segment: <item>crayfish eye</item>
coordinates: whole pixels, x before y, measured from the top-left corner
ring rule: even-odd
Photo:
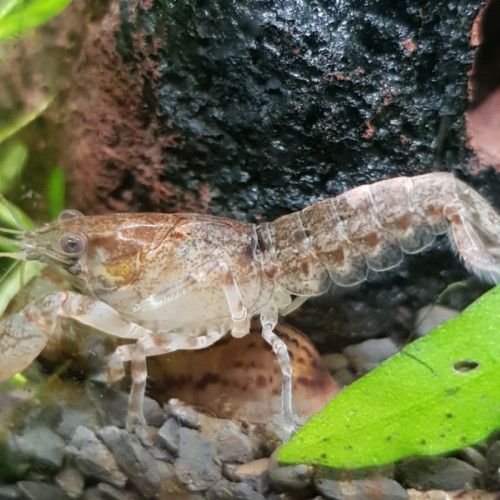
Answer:
[[[86,249],[86,240],[83,235],[75,234],[65,234],[60,237],[59,242],[59,246],[62,251],[66,254],[72,256],[78,256],[82,254]]]
[[[67,220],[76,218],[83,217],[83,214],[76,210],[69,209],[62,211],[58,218],[59,221],[63,220]]]

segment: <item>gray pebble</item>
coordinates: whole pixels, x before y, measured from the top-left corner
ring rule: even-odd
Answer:
[[[13,485],[0,485],[0,500],[18,500],[23,499],[24,496],[21,490],[17,486]]]
[[[226,466],[224,468],[225,475],[232,480],[239,481],[249,484],[255,491],[262,493],[268,490],[270,480],[269,479],[268,469],[270,458],[261,458],[263,459],[258,459],[239,466],[235,468]]]
[[[268,466],[268,471],[270,482],[282,490],[301,490],[306,488],[311,482],[313,472],[314,468],[305,464],[301,464],[285,466],[278,463],[275,451],[270,458]]]
[[[335,381],[339,384],[340,387],[345,387],[349,385],[356,380],[357,377],[356,377],[350,369],[346,368],[343,368],[334,373],[334,377]]]
[[[55,482],[65,493],[69,498],[80,498],[83,492],[84,484],[84,478],[82,474],[76,469],[72,467],[66,467],[57,474],[55,478]]]
[[[179,450],[179,434],[180,424],[172,417],[167,419],[163,425],[160,428],[158,432],[158,436],[161,441],[169,452],[173,454],[177,455]]]
[[[487,465],[487,461],[484,455],[477,450],[476,448],[472,447],[467,447],[462,450],[458,453],[461,458],[466,461],[471,465],[475,467],[480,470],[486,469]]]
[[[99,410],[100,420],[105,425],[111,425],[123,428],[125,427],[126,420],[128,409],[128,394],[116,390],[111,387],[103,386],[96,384],[89,384],[89,393],[96,406]]]
[[[373,478],[346,480],[316,479],[315,483],[318,490],[325,498],[333,500],[404,500],[408,499],[408,494],[404,488],[396,481],[383,477],[375,477]]]
[[[370,339],[358,344],[347,346],[342,353],[349,359],[350,364],[357,373],[364,373],[369,371],[374,368],[383,361],[387,359],[398,352],[399,348],[390,338],[384,338],[380,339]]]
[[[236,483],[221,479],[205,493],[205,500],[265,500],[264,496],[256,491],[249,485],[245,483]]]
[[[485,479],[487,483],[490,488],[500,489],[500,441],[496,440],[491,443],[491,444],[487,449],[485,455],[487,462],[484,472]]]
[[[28,425],[31,427],[39,427],[48,428],[54,431],[62,420],[62,409],[60,405],[56,404],[49,404],[51,405],[44,406],[31,417],[28,420]]]
[[[156,427],[148,426],[135,426],[134,432],[139,439],[141,443],[151,454],[154,458],[172,463],[174,460],[172,454],[167,451],[164,446],[160,446],[161,440],[159,436],[159,431]]]
[[[103,495],[100,490],[96,487],[92,487],[85,490],[83,496],[82,495],[82,500],[107,500]]]
[[[99,431],[98,435],[112,452],[115,459],[118,464],[127,477],[142,494],[147,498],[156,496],[159,490],[161,481],[160,474],[157,463],[153,456],[146,451],[142,446],[137,436],[114,426],[107,426]]]
[[[93,431],[94,431],[99,427],[96,413],[92,408],[88,409],[84,409],[64,408],[62,414],[62,418],[56,430],[57,433],[65,439],[69,441],[75,433],[77,426],[83,426]]]
[[[84,475],[98,479],[118,487],[122,487],[126,484],[127,478],[120,470],[116,461],[112,454],[108,449],[97,437],[92,431],[80,425],[76,430],[70,444],[66,448],[66,453],[69,458],[74,460],[78,468]]]
[[[111,500],[137,500],[141,497],[136,493],[129,492],[118,489],[106,483],[99,483],[97,486],[97,492],[100,494],[102,499]]]
[[[179,428],[179,456],[175,465],[175,469],[177,476],[182,483],[184,483],[189,491],[202,491],[207,489],[221,479],[221,470],[219,466],[216,462],[216,451],[215,444],[209,441],[193,429],[185,428]]]
[[[148,425],[156,427],[160,427],[165,421],[167,417],[166,413],[161,407],[158,402],[146,396],[144,399],[144,407],[143,405],[144,416]]]
[[[423,458],[414,458],[406,460],[397,465],[397,477],[399,481],[407,487],[422,490],[438,489],[439,490],[448,490],[469,489],[473,488],[480,475],[480,471],[474,467],[463,461],[452,457],[427,457]]]
[[[61,467],[64,455],[65,443],[63,439],[57,434],[48,428],[44,427],[36,427],[26,431],[23,435],[12,435],[12,439],[9,444],[12,446],[11,452],[20,454],[31,462],[38,465],[52,469],[58,469]]]
[[[344,354],[338,353],[329,353],[321,356],[324,364],[326,368],[330,373],[334,373],[341,369],[348,367],[349,363],[348,359]]]
[[[25,500],[67,500],[67,496],[65,494],[58,486],[39,482],[37,481],[19,481],[17,485],[24,495]]]
[[[459,312],[450,308],[438,305],[428,305],[423,307],[417,312],[415,322],[415,332],[418,337],[421,337],[426,335],[441,324],[457,316]]]
[[[200,423],[200,415],[191,407],[186,405],[180,401],[175,399],[171,399],[164,407],[167,414],[176,419],[182,426],[187,427],[193,429],[199,429]]]
[[[210,432],[205,432],[203,426],[201,432],[207,439],[214,442],[216,446],[217,453],[220,459],[225,462],[238,463],[244,463],[253,459],[255,455],[255,450],[250,438],[241,431],[241,427],[235,422],[229,420],[215,419],[211,419],[218,422],[219,428],[214,429]]]

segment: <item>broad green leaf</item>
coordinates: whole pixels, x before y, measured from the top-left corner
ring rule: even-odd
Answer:
[[[298,463],[319,464],[337,468],[360,468],[390,463],[405,457],[437,455],[465,447],[483,440],[500,426],[500,286],[488,292],[457,317],[440,326],[427,336],[416,341],[344,390],[306,424],[278,453],[278,459],[284,463]]]
[[[65,181],[64,172],[61,167],[55,167],[50,171],[47,183],[47,205],[49,220],[53,220],[57,218],[60,213],[65,209]]]
[[[0,40],[10,37],[18,35],[27,30],[35,27],[45,22],[54,17],[67,7],[71,2],[71,0],[19,0],[15,1],[9,0],[4,0],[0,2]]]
[[[6,145],[0,157],[0,193],[4,194],[14,185],[19,181],[21,173],[25,165],[28,154],[27,147],[21,143],[17,142],[12,144]]]

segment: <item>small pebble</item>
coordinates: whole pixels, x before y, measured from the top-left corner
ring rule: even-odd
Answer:
[[[398,346],[389,338],[382,338],[380,339],[370,339],[358,344],[348,346],[344,349],[343,353],[349,361],[351,367],[358,373],[364,373],[370,371],[383,361],[387,359],[398,352],[399,350]]]
[[[215,443],[218,457],[224,462],[237,463],[244,463],[253,459],[256,450],[250,438],[241,431],[240,425],[233,421],[221,419],[211,419],[214,425],[209,429],[202,426],[200,433],[210,441]]]
[[[76,469],[72,467],[66,467],[57,474],[55,478],[55,482],[65,493],[69,498],[78,498],[82,495],[85,481],[84,477],[81,472]]]
[[[249,484],[241,482],[237,483],[232,482],[222,479],[210,488],[205,494],[205,500],[265,500],[264,496],[252,488]]]
[[[404,488],[396,481],[383,477],[346,480],[315,479],[315,485],[324,498],[334,500],[408,500],[408,494]]]
[[[12,447],[11,452],[20,454],[34,464],[52,469],[59,469],[62,464],[66,444],[60,436],[48,428],[38,426],[28,430],[22,435],[13,435],[11,443]]]
[[[270,458],[261,458],[239,466],[232,471],[234,478],[249,485],[256,491],[263,493],[268,489],[269,481],[268,469]]]
[[[188,427],[192,429],[198,429],[200,424],[200,415],[191,407],[186,405],[180,401],[175,399],[171,399],[165,406],[167,414],[177,419],[180,424],[185,427]]]
[[[350,369],[346,368],[342,368],[334,374],[335,381],[339,384],[340,387],[345,387],[349,385],[356,380],[357,377],[356,377]]]
[[[179,456],[174,466],[176,474],[180,481],[185,484],[187,489],[194,492],[205,490],[212,486],[221,479],[221,468],[216,462],[216,449],[215,444],[202,436],[196,431],[192,429],[183,427],[179,429]]]
[[[15,485],[0,485],[0,500],[22,500],[24,497],[23,493],[19,487]]]
[[[423,307],[417,312],[415,322],[415,332],[418,337],[421,337],[426,335],[438,326],[447,321],[457,316],[459,312],[450,308],[438,305],[428,305]]]
[[[83,426],[93,431],[94,431],[100,427],[98,423],[97,415],[93,408],[87,408],[83,409],[79,408],[64,408],[62,414],[61,420],[56,430],[57,433],[66,440],[70,440],[75,433],[78,426]]]
[[[24,495],[23,500],[67,500],[67,497],[63,491],[59,486],[44,483],[36,481],[19,481],[17,485]]]
[[[143,409],[145,418],[148,425],[155,427],[159,427],[166,421],[167,415],[158,402],[148,397],[144,397],[144,405]]]
[[[66,448],[66,454],[68,458],[74,460],[79,470],[86,476],[97,479],[118,487],[122,487],[126,484],[127,478],[120,470],[116,461],[109,449],[102,443],[92,431],[80,425],[76,430],[71,442]]]
[[[466,462],[452,457],[425,457],[421,458],[413,458],[405,460],[398,464],[397,469],[397,478],[401,483],[407,487],[422,490],[432,490],[430,489],[445,490],[472,489],[475,485],[480,476],[480,471]]]
[[[347,357],[343,354],[339,353],[329,353],[321,356],[323,360],[325,366],[330,373],[334,373],[341,369],[347,368],[349,364]]]
[[[126,475],[128,480],[146,497],[154,497],[160,488],[161,478],[156,459],[143,448],[138,437],[123,429],[120,429],[114,426],[106,426],[98,432],[98,435],[112,452],[114,457],[120,468]]]
[[[158,436],[160,440],[164,445],[169,452],[177,456],[179,449],[179,433],[180,425],[173,417],[168,418],[160,428],[158,432]]]
[[[162,446],[157,446],[161,441],[158,428],[150,426],[136,426],[134,429],[134,433],[139,439],[143,447],[145,447],[154,458],[172,463],[174,460],[173,456]]]
[[[482,490],[469,490],[467,491],[463,490],[453,491],[431,490],[424,492],[412,489],[408,489],[409,500],[499,500],[499,492],[490,492]]]
[[[271,483],[283,490],[292,490],[296,491],[304,489],[311,483],[314,468],[311,466],[303,464],[291,465],[280,465],[276,458],[276,450],[271,456],[268,463],[268,469],[267,469]]]

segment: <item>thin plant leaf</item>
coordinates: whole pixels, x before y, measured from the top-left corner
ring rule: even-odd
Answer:
[[[13,297],[17,295],[22,288],[37,275],[44,266],[42,263],[34,261],[23,262],[17,261],[3,274],[0,280],[0,316],[3,314]]]
[[[16,119],[4,124],[0,124],[0,143],[4,142],[7,139],[15,134],[43,113],[51,103],[55,95],[51,95],[43,98],[30,110],[24,113],[19,115]]]
[[[5,149],[0,157],[0,193],[4,194],[15,185],[19,181],[21,173],[25,166],[28,155],[27,147],[21,143],[17,142],[4,147]]]
[[[56,219],[60,213],[65,209],[65,181],[64,170],[60,167],[55,167],[50,171],[47,183],[47,191],[46,196],[49,219],[52,220]]]
[[[36,228],[33,220],[19,208],[15,205],[11,203],[2,196],[0,194],[0,226],[15,229],[23,229],[28,230]]]
[[[446,453],[480,442],[500,427],[500,385],[498,381],[500,374],[500,285],[484,295],[458,316],[442,325],[425,337],[416,341],[344,390],[302,428],[278,453],[278,459],[284,463],[304,463],[354,469],[386,464],[409,456],[428,456]]]
[[[71,2],[71,0],[19,0],[14,4],[11,0],[5,5],[0,5],[0,11],[3,15],[0,18],[0,40],[10,37],[17,36],[27,30],[37,27],[62,12]]]
[[[3,0],[0,4],[0,19],[6,16],[11,11],[19,4],[19,0]]]

